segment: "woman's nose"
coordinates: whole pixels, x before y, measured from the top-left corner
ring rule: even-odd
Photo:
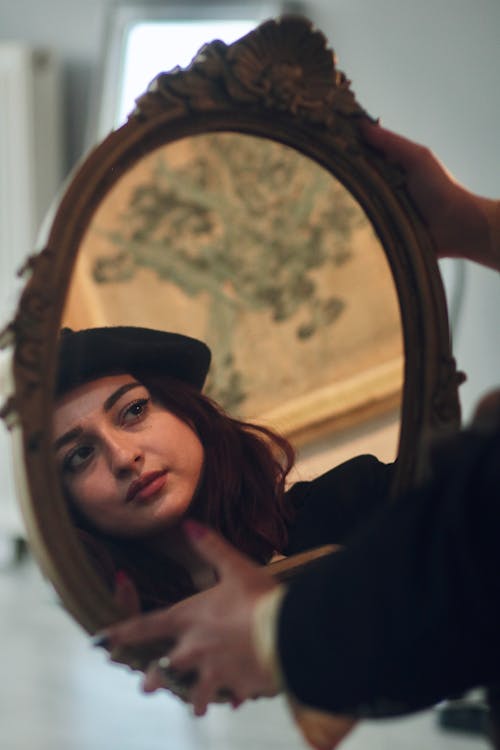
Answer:
[[[107,445],[111,469],[115,475],[135,473],[140,474],[143,466],[143,452],[131,435],[121,434],[123,435],[114,435],[108,436]]]

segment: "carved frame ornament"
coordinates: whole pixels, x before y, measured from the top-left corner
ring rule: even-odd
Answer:
[[[119,614],[86,558],[71,527],[52,457],[50,429],[58,334],[69,283],[82,236],[101,199],[127,170],[152,149],[192,134],[222,131],[239,132],[271,139],[295,148],[330,171],[353,195],[368,216],[386,252],[399,297],[405,345],[405,375],[398,466],[393,493],[401,492],[417,476],[427,434],[459,427],[457,388],[459,379],[451,353],[445,300],[432,242],[406,191],[404,174],[363,143],[359,129],[367,114],[358,104],[323,35],[302,17],[286,17],[267,22],[229,47],[217,40],[203,47],[188,68],[159,74],[139,100],[127,123],[94,148],[76,171],[60,202],[43,250],[29,260],[24,271],[29,277],[15,318],[1,336],[4,345],[14,344],[14,393],[6,402],[2,415],[21,444],[27,490],[22,500],[28,531],[36,554],[69,611],[91,634],[116,619]],[[153,654],[143,651],[113,656],[136,667],[143,667]]]

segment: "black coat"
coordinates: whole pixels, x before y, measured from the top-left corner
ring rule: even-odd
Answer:
[[[327,711],[369,716],[386,716],[423,708],[464,689],[500,682],[500,429],[466,430],[435,451],[431,481],[394,503],[383,503],[383,509],[373,510],[370,499],[359,498],[360,515],[366,501],[371,520],[355,533],[344,550],[327,557],[291,584],[281,608],[278,625],[278,648],[286,683],[293,694],[305,703]],[[344,531],[338,535],[329,526],[330,518],[339,516],[341,529],[344,512],[336,510],[336,478],[330,481],[330,473],[308,485],[315,507],[303,505],[304,532],[308,541],[314,536],[312,529],[313,516],[322,515],[315,543],[341,541]],[[300,524],[291,533],[291,552],[299,551],[302,542],[295,541]],[[373,478],[380,488],[386,470],[378,465]],[[346,529],[347,536],[358,527],[359,514],[353,524]]]
[[[289,538],[284,554],[291,555],[326,544],[344,544],[364,525],[377,509],[387,503],[393,471],[393,464],[383,464],[372,455],[361,455],[346,462],[311,481],[297,482],[287,493],[288,499],[296,510],[296,514],[288,530]]]

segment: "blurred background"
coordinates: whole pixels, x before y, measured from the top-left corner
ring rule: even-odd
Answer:
[[[499,195],[499,143],[500,101],[498,94],[500,4],[497,0],[312,0],[300,3],[260,2],[121,2],[109,0],[0,0],[0,323],[5,324],[13,314],[19,289],[14,272],[35,247],[40,227],[72,169],[92,146],[119,123],[147,81],[160,70],[186,64],[199,45],[197,36],[175,46],[171,40],[161,41],[155,54],[151,42],[141,48],[140,34],[151,21],[179,22],[197,19],[219,26],[201,29],[201,39],[236,38],[260,21],[286,10],[297,10],[310,18],[326,35],[361,104],[384,125],[431,147],[456,177],[474,192],[495,198]],[[0,498],[0,649],[5,674],[0,687],[0,747],[10,750],[30,748],[58,750],[119,749],[284,748],[304,748],[279,699],[244,707],[234,714],[224,707],[212,709],[206,719],[193,721],[187,708],[169,696],[142,697],[137,689],[138,678],[117,667],[109,668],[103,655],[92,653],[85,636],[56,603],[55,597],[27,556],[17,565],[16,554],[22,555],[24,534],[16,504],[8,440],[2,429],[0,448],[1,493]],[[451,260],[442,263],[458,366],[469,378],[461,388],[464,420],[468,420],[480,395],[498,383],[500,367],[500,276],[492,271]],[[433,711],[400,721],[362,724],[345,743],[345,748],[486,748],[481,737],[439,731]],[[125,55],[126,50],[137,54],[131,63]]]

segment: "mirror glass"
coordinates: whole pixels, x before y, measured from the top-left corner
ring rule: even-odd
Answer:
[[[185,334],[206,341],[212,352],[212,362],[204,391],[232,416],[265,425],[286,435],[296,448],[361,425],[368,415],[385,413],[399,404],[403,375],[402,334],[397,295],[385,252],[364,212],[345,187],[326,170],[296,150],[269,139],[232,132],[217,132],[184,138],[161,146],[136,161],[100,202],[82,238],[63,316],[63,324],[73,329],[119,325],[141,326]],[[104,575],[108,566],[105,551],[84,533],[83,541]],[[165,567],[148,568],[148,578],[157,575],[165,579]],[[393,430],[393,451],[396,455],[397,430]]]
[[[204,340],[212,350],[212,362],[205,392],[236,417],[264,421],[298,440],[312,429],[333,431],[340,412],[361,416],[370,392],[358,393],[360,382],[384,390],[383,399],[399,393],[402,381],[402,334],[396,291],[385,253],[362,209],[340,182],[316,163],[283,144],[250,135],[222,132],[189,137],[163,146],[143,157],[124,175],[101,202],[83,237],[62,322],[73,329],[109,325],[135,325],[179,332]]]

